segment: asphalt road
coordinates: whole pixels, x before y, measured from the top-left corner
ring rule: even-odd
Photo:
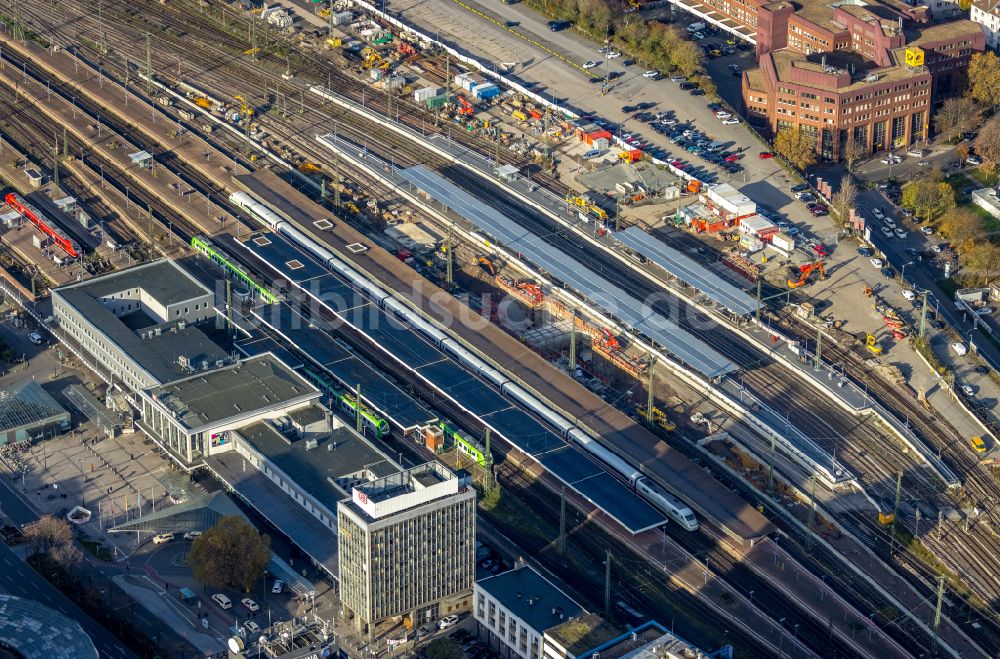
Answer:
[[[123,644],[29,566],[25,565],[6,544],[0,543],[0,589],[15,596],[33,599],[77,621],[91,638],[101,657],[113,659],[138,659],[136,655],[126,648]],[[38,517],[6,482],[0,482],[0,502],[4,517],[19,525],[34,520]]]

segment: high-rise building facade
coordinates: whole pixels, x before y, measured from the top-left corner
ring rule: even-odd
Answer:
[[[441,465],[431,462],[354,487],[351,496],[338,504],[338,517],[340,592],[342,604],[353,613],[359,630],[393,617],[406,616],[413,625],[469,608],[475,573],[475,534],[476,492],[460,484],[458,478]]]

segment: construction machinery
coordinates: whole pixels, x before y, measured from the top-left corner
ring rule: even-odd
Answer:
[[[820,278],[825,279],[826,275],[822,260],[820,260],[800,266],[798,270],[799,274],[798,279],[789,279],[787,282],[788,287],[794,289],[803,286],[808,282],[811,275],[815,272],[819,273]]]
[[[246,55],[254,56],[260,53],[260,48],[256,47],[248,49],[243,53]]]
[[[871,334],[867,334],[866,339],[866,349],[874,355],[881,355],[883,351],[882,347],[877,341],[876,337]]]
[[[606,211],[595,203],[586,195],[581,196],[570,194],[566,195],[566,201],[569,205],[585,209],[591,214],[601,221],[606,220],[608,215]]]
[[[489,257],[485,256],[477,256],[477,264],[481,267],[492,276],[497,277],[498,269],[496,265]]]
[[[863,287],[863,292],[866,297],[872,297],[874,296],[874,292],[872,288],[867,286]]]
[[[495,282],[498,287],[507,292],[533,309],[544,303],[544,294],[540,285],[531,281],[517,279],[516,280],[506,276],[495,276]]]
[[[459,106],[457,113],[461,115],[470,117],[474,115],[475,113],[474,107],[461,95],[457,95],[457,99]]]
[[[665,431],[670,432],[676,430],[676,424],[668,418],[664,412],[657,407],[653,406],[649,412],[645,406],[637,406],[637,412],[640,417],[657,425]]]
[[[317,175],[321,174],[321,167],[315,163],[305,162],[298,165],[298,169],[301,173],[309,175]]]
[[[209,110],[213,108],[213,103],[207,98],[203,96],[199,96],[192,99],[195,104],[199,107],[203,109]]]
[[[362,70],[368,70],[374,67],[380,68],[384,61],[380,54],[370,47],[367,47],[361,51],[362,61]],[[386,66],[389,63],[385,62]]]

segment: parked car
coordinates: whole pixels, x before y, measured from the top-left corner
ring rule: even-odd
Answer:
[[[925,226],[921,228],[921,233],[928,236],[933,235],[934,231],[932,227],[926,226]]]
[[[739,119],[731,117],[731,118],[724,119],[721,123],[724,125],[736,125],[740,124],[740,123]]]
[[[588,70],[596,67],[599,65],[597,61],[589,60],[582,65],[583,69]]]
[[[680,83],[687,81],[687,78],[684,76],[678,75],[674,75],[670,77],[671,82]]]
[[[907,236],[908,234],[909,233],[901,228],[896,228],[895,231],[895,235],[900,239],[905,239]]]
[[[654,70],[648,70],[643,73],[643,77],[648,78],[655,78],[659,76],[660,74],[658,71]]]
[[[212,595],[211,599],[222,609],[230,609],[232,606],[232,602],[226,595],[219,593]]]
[[[967,347],[961,342],[953,342],[951,346],[952,351],[959,356],[963,356],[967,354]]]
[[[970,165],[977,166],[981,165],[982,161],[980,157],[975,155],[971,155],[966,158],[966,163]]]
[[[284,587],[284,582],[281,580],[276,580],[273,584],[271,590],[272,594],[282,594]]]
[[[769,159],[774,157],[774,153],[765,151],[764,152],[760,152],[758,155],[759,159]]]
[[[459,619],[457,615],[448,615],[441,619],[439,623],[439,629],[443,630],[453,626],[458,623]]]
[[[621,108],[622,112],[626,114],[631,114],[638,111],[638,107],[634,105],[626,105]]]
[[[260,631],[260,627],[255,621],[249,620],[244,623],[243,626],[245,630],[248,635],[253,634],[258,634]],[[256,636],[255,638],[252,640],[256,640]]]
[[[884,262],[879,258],[871,258],[870,261],[871,263],[875,268],[880,269],[884,267]]]
[[[241,600],[241,604],[248,610],[252,612],[256,612],[259,611],[260,607],[254,600],[248,597],[246,597]]]
[[[881,269],[881,273],[884,278],[888,279],[892,279],[894,276],[894,272],[892,268],[886,267]]]
[[[621,52],[617,51],[611,51],[606,54],[605,57],[610,60],[611,59],[616,59],[621,57],[622,56]]]
[[[41,334],[37,332],[32,332],[28,334],[28,339],[32,344],[37,345],[41,345],[43,342],[43,338]]]
[[[202,535],[202,531],[192,531],[184,533],[183,538],[185,540],[193,541]]]

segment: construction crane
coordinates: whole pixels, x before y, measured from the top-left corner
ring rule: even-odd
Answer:
[[[815,262],[803,265],[799,267],[799,277],[796,279],[790,279],[787,281],[788,287],[794,289],[805,285],[809,280],[810,275],[814,272],[818,271],[820,277],[825,279],[826,275],[822,259]]]
[[[866,349],[874,355],[881,355],[883,351],[882,347],[877,341],[875,336],[871,334],[866,334]]]
[[[459,104],[459,107],[457,111],[459,115],[469,116],[470,117],[474,115],[475,113],[474,107],[461,95],[457,95],[457,100]]]

